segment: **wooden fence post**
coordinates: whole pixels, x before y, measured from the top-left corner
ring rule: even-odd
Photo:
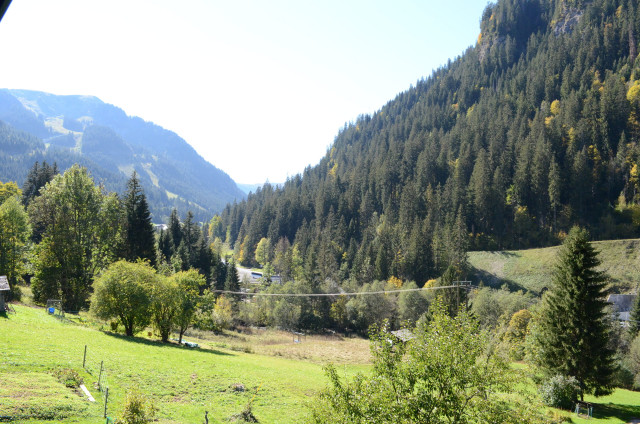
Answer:
[[[102,391],[102,385],[101,378],[103,371],[103,362],[105,361],[101,361],[101,366],[99,375],[98,384],[99,391]]]

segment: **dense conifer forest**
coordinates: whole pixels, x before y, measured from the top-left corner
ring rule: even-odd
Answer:
[[[595,240],[640,236],[640,62],[637,58],[637,40],[640,35],[640,12],[634,0],[502,0],[488,6],[482,15],[477,43],[370,115],[363,115],[340,130],[324,159],[280,186],[265,185],[240,203],[229,205],[212,222],[212,234],[233,245],[240,264],[256,264],[255,249],[263,237],[269,242],[274,270],[287,276],[299,269],[310,281],[343,280],[354,276],[360,283],[393,276],[423,284],[451,267],[457,272],[463,272],[465,251],[548,246],[559,243],[575,223],[588,228]]]

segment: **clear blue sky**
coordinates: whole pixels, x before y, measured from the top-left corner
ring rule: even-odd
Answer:
[[[412,1],[256,0],[109,0],[14,0],[0,25],[3,65],[0,69],[0,87],[40,90],[58,94],[80,94],[96,96],[133,114],[178,133],[205,158],[241,183],[281,182],[321,159],[340,128],[361,114],[373,113],[398,94],[475,43],[479,30],[479,20],[487,0]]]

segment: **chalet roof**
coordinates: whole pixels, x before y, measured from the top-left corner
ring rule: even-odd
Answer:
[[[607,302],[612,303],[618,312],[630,312],[633,307],[633,304],[637,296],[633,294],[612,294],[607,297]]]
[[[7,277],[5,276],[0,276],[0,291],[9,291],[10,289],[9,283]]]

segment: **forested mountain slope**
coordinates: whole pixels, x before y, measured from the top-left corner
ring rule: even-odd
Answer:
[[[363,116],[341,129],[329,151],[319,164],[288,180],[280,189],[267,185],[238,204],[227,206],[214,227],[217,235],[233,244],[242,263],[254,262],[254,251],[260,239],[266,237],[275,248],[273,261],[285,273],[298,266],[313,280],[355,278],[362,282],[394,276],[422,283],[441,274],[448,266],[462,264],[465,250],[508,249],[555,245],[574,223],[589,227],[595,239],[634,237],[640,236],[640,171],[637,164],[640,159],[640,62],[637,58],[637,40],[640,35],[640,11],[633,0],[501,0],[484,10],[477,44],[401,94],[372,115]]]
[[[191,209],[199,220],[206,220],[216,211],[220,211],[226,203],[244,198],[244,194],[229,176],[206,161],[178,135],[137,117],[129,117],[120,109],[90,96],[60,96],[28,90],[0,90],[0,181],[16,181],[20,186],[35,161],[52,163],[56,162],[62,172],[76,162],[87,167],[97,181],[104,183],[108,190],[123,192],[127,180],[135,169],[145,190],[156,222],[164,222],[174,206],[183,214]]]

